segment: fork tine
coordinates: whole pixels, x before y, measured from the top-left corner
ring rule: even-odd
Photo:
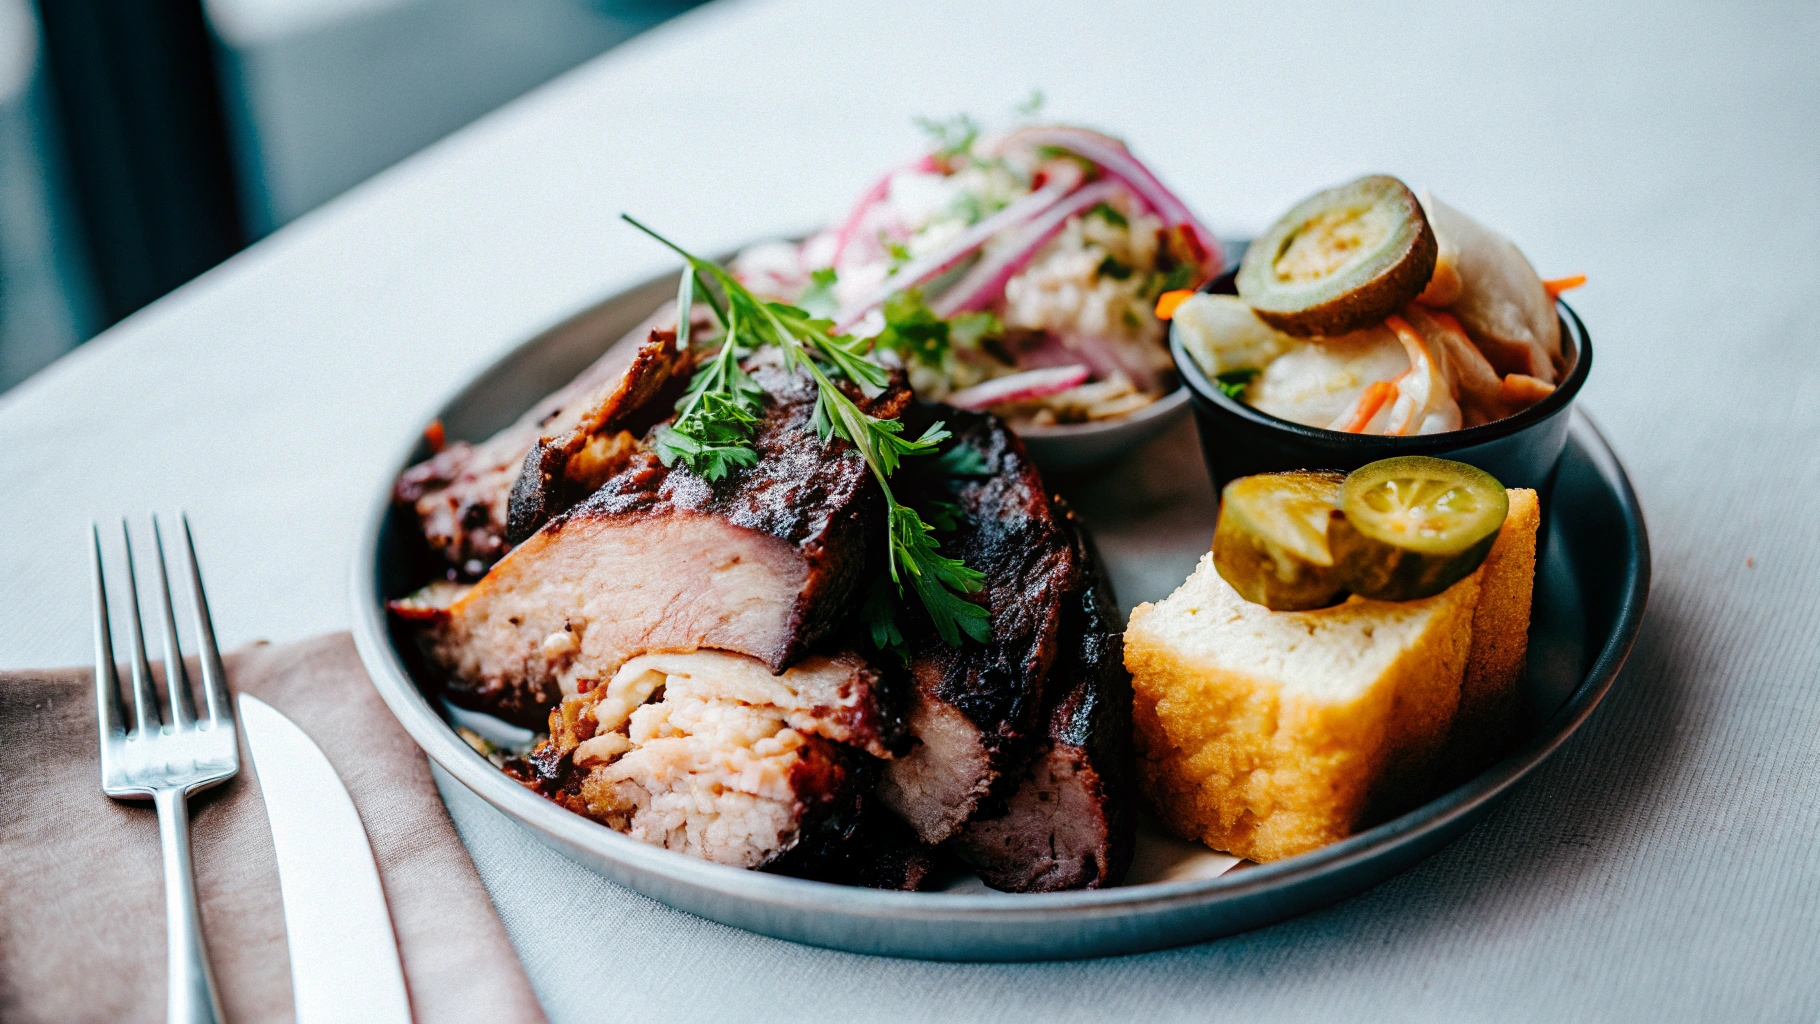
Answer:
[[[124,542],[128,577],[126,587],[133,645],[132,658],[130,662],[136,729],[142,735],[148,735],[159,730],[161,723],[145,647],[137,591],[136,574],[129,526],[124,516],[121,525]]]
[[[224,668],[218,650],[212,628],[212,621],[202,581],[191,530],[186,513],[180,511],[179,516],[183,531],[195,618],[198,652],[205,697],[211,723],[216,724],[232,721],[231,703],[228,699]]]
[[[159,595],[162,607],[164,668],[172,725],[180,729],[186,727],[197,718],[189,681],[178,638],[170,587],[164,544],[158,517],[154,513],[152,517],[159,581]]]
[[[126,717],[121,699],[118,676],[112,645],[98,524],[91,523],[91,557],[93,573],[95,652],[96,659],[95,674],[98,723],[104,751],[107,738],[124,734]]]

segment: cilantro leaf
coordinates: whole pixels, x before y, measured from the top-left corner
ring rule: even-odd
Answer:
[[[869,357],[872,342],[835,333],[833,323],[799,307],[761,300],[721,266],[694,256],[628,215],[624,219],[682,256],[689,264],[688,278],[699,284],[727,333],[717,353],[698,368],[672,422],[655,433],[658,456],[667,466],[679,461],[708,480],[719,479],[733,468],[757,464],[751,440],[758,424],[763,392],[738,364],[744,356],[764,346],[776,347],[788,368],[806,373],[816,383],[817,399],[811,423],[823,438],[837,436],[851,443],[865,461],[885,497],[888,540],[888,575],[901,597],[905,583],[918,595],[943,641],[958,646],[963,634],[982,641],[989,631],[990,613],[961,596],[982,590],[983,576],[960,561],[941,554],[931,525],[914,509],[897,501],[889,481],[904,456],[933,454],[950,434],[939,421],[914,440],[905,436],[902,420],[877,418],[864,412],[830,375],[843,376],[867,394],[877,394],[889,381],[889,371]],[[889,642],[895,631],[894,621],[885,629],[874,614],[875,636]],[[679,288],[679,301],[692,298],[693,283]],[[941,508],[932,512],[939,521],[952,522],[952,514]],[[723,308],[707,283],[716,284],[726,300]]]
[[[874,578],[861,609],[861,616],[866,623],[874,646],[881,650],[889,650],[908,662],[908,647],[896,621],[896,596],[893,587],[887,577],[879,576]]]
[[[897,352],[907,363],[914,360],[932,367],[940,367],[949,347],[950,324],[937,316],[927,304],[920,289],[913,288],[892,294],[882,305],[886,324],[885,329],[873,339],[876,345]]]
[[[819,318],[832,318],[838,310],[838,302],[835,297],[833,290],[838,278],[837,272],[832,268],[823,268],[812,272],[810,285],[797,299],[797,305],[805,311]]]
[[[948,320],[948,339],[952,347],[971,350],[979,348],[982,340],[987,337],[1004,335],[1003,323],[990,311],[961,312]]]
[[[1199,268],[1190,264],[1177,264],[1173,267],[1168,267],[1168,271],[1151,271],[1147,286],[1143,290],[1146,298],[1154,298],[1168,291],[1178,291],[1184,287],[1190,287],[1199,277]]]
[[[1086,216],[1091,217],[1098,217],[1104,220],[1110,225],[1123,228],[1129,228],[1129,223],[1126,217],[1119,211],[1108,203],[1100,202],[1088,210]]]
[[[1236,400],[1241,399],[1249,385],[1262,371],[1255,368],[1241,368],[1218,374],[1215,379],[1215,385],[1226,397]]]
[[[973,477],[990,475],[990,468],[983,454],[975,446],[964,444],[956,444],[947,451],[942,453],[935,461],[936,467],[949,476]]]
[[[917,117],[914,122],[929,136],[934,149],[934,155],[944,160],[967,154],[981,133],[981,126],[966,114],[957,114],[945,120]]]

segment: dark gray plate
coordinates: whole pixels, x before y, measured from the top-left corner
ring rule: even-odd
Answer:
[[[1460,835],[1564,742],[1604,697],[1637,635],[1648,590],[1649,556],[1643,520],[1625,473],[1590,421],[1576,413],[1553,494],[1537,584],[1523,739],[1509,756],[1467,783],[1397,819],[1310,854],[1205,878],[1220,866],[1190,845],[1147,835],[1140,850],[1141,878],[1159,879],[1096,892],[1008,895],[964,886],[942,893],[900,893],[848,888],[718,866],[646,845],[553,805],[513,782],[463,742],[411,677],[383,605],[420,581],[405,578],[390,498],[391,476],[380,482],[353,569],[354,638],[378,690],[409,733],[447,772],[551,846],[618,883],[691,913],[781,938],[859,952],[949,960],[1038,960],[1113,955],[1182,944],[1258,927],[1346,898],[1405,869]],[[1138,454],[1157,463],[1166,494],[1154,500],[1095,500],[1095,493],[1131,488],[1134,466],[1118,468],[1116,478],[1077,476],[1064,482],[1098,532],[1115,580],[1126,600],[1161,598],[1186,575],[1211,535],[1214,507],[1186,430],[1178,430]],[[571,377],[674,292],[673,276],[626,291],[533,339],[498,362],[444,406],[439,414],[451,439],[482,439]],[[417,441],[402,448],[396,469],[425,456]]]

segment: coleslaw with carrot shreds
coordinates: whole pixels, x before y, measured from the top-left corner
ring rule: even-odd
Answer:
[[[928,126],[936,144],[929,153],[889,172],[866,191],[844,219],[801,243],[765,243],[742,251],[731,268],[753,292],[832,319],[839,330],[863,337],[904,365],[919,398],[1000,414],[1016,427],[1109,420],[1152,404],[1177,385],[1157,302],[1166,293],[1196,288],[1224,269],[1219,242],[1118,139],[1080,127],[1041,124],[988,135],[966,117]]]

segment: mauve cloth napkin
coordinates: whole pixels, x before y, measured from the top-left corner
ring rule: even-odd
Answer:
[[[92,673],[88,668],[0,673],[0,1019],[8,1024],[161,1021],[164,1016],[166,948],[158,828],[151,804],[119,804],[99,789]],[[537,1024],[545,1019],[493,907],[434,787],[428,763],[375,693],[346,633],[284,646],[254,646],[226,659],[231,688],[266,700],[303,728],[327,755],[353,798],[372,844],[395,927],[414,1015],[418,1024],[466,1021]],[[225,1013],[231,1024],[263,1024],[294,1019],[277,866],[259,788],[243,740],[241,773],[233,780],[191,799],[193,856],[204,932]]]

